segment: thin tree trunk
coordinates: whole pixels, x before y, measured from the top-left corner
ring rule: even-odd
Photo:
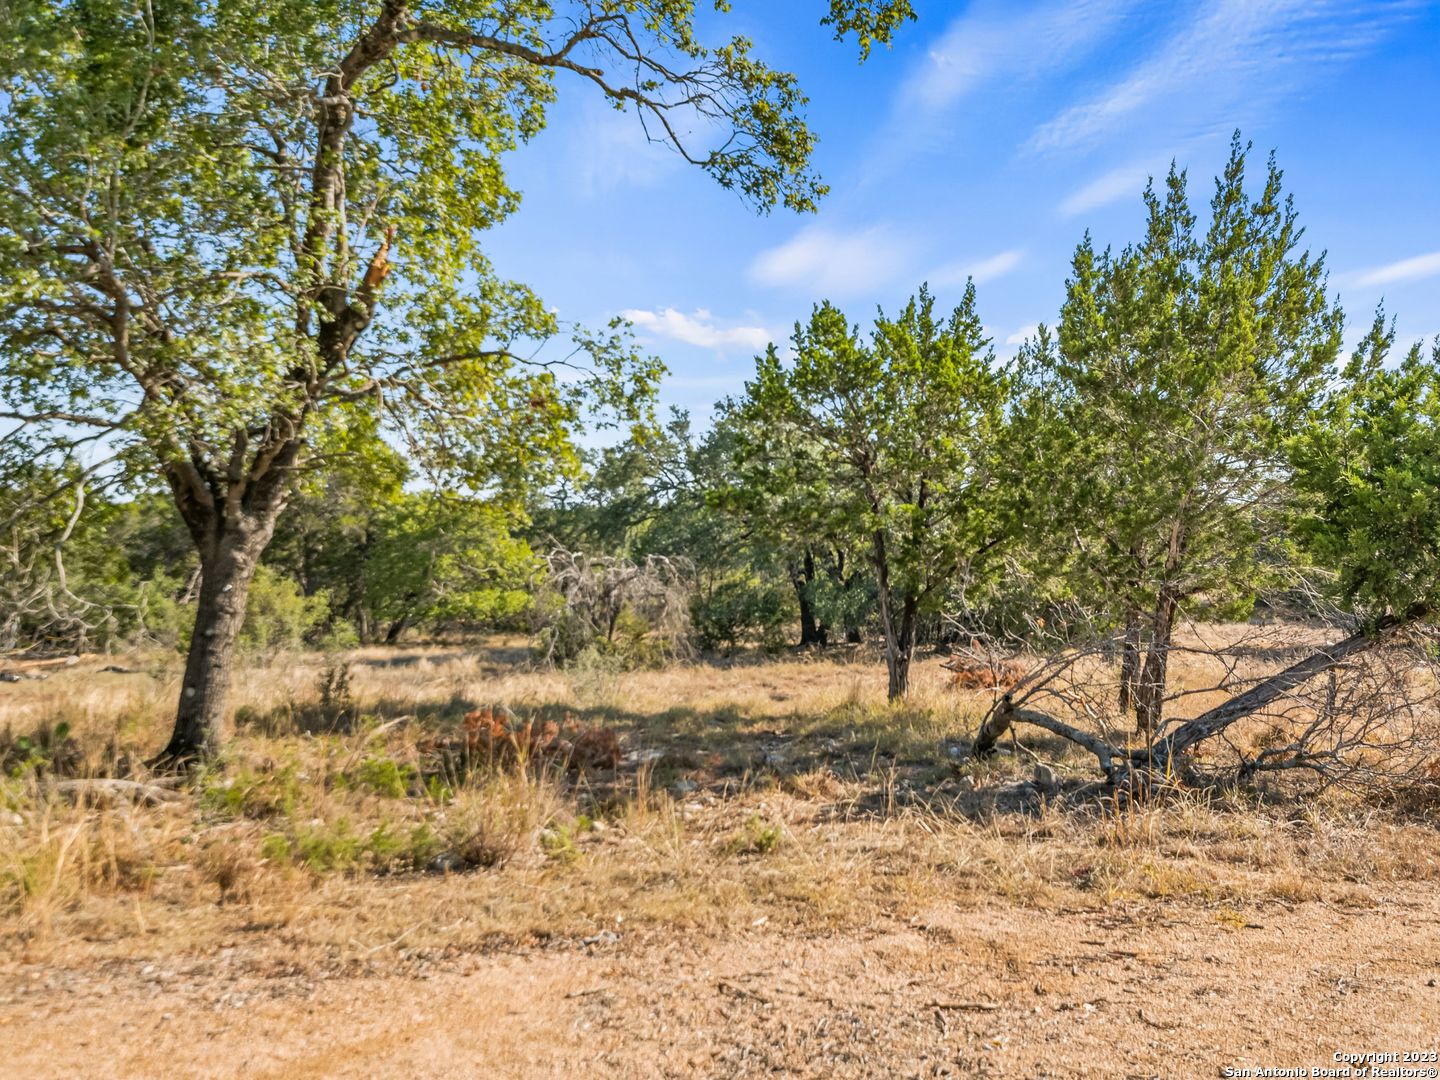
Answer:
[[[1135,703],[1140,663],[1140,636],[1141,626],[1139,609],[1127,608],[1126,622],[1122,646],[1119,695],[1118,707],[1122,716],[1129,712]]]
[[[887,550],[883,533],[878,531],[873,536],[873,557],[877,577],[878,595],[888,674],[887,700],[893,702],[902,698],[908,693],[909,670],[914,641],[915,616],[918,605],[917,598],[908,595],[902,600],[899,614],[894,609],[894,598],[891,593]]]
[[[861,628],[858,623],[850,622],[852,609],[850,598],[851,590],[860,582],[860,574],[856,572],[846,573],[846,555],[843,550],[835,549],[833,558],[830,563],[829,573],[837,589],[844,598],[843,606],[846,613],[844,629],[845,641],[849,644],[860,644],[863,640]]]
[[[818,619],[815,613],[812,595],[816,572],[812,548],[806,546],[800,572],[792,574],[792,582],[795,588],[800,611],[801,634],[800,643],[802,647],[813,645],[824,646],[828,643],[828,630]]]
[[[888,700],[892,702],[908,696],[910,668],[916,639],[918,599],[908,595],[903,600],[900,624],[897,631],[893,662],[889,666]]]
[[[409,616],[407,615],[395,620],[390,623],[385,636],[385,643],[388,645],[394,645],[409,625]]]
[[[1163,718],[1163,709],[1168,677],[1168,661],[1175,617],[1179,607],[1173,595],[1167,588],[1162,588],[1156,603],[1151,629],[1151,638],[1135,689],[1136,719],[1136,731],[1148,737],[1157,729]]]

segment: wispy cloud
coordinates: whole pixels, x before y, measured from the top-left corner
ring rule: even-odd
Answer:
[[[1362,54],[1418,8],[1418,0],[1223,0],[1205,5],[1154,52],[1098,95],[1065,109],[1034,132],[1029,148],[1042,151],[1088,145],[1119,131],[1132,131],[1140,125],[1173,137],[1223,125],[1231,128],[1329,67]]]
[[[1440,252],[1433,252],[1404,259],[1358,272],[1349,277],[1349,283],[1359,287],[1372,287],[1421,280],[1440,275]]]
[[[1020,346],[1037,334],[1039,329],[1038,324],[1034,323],[1022,327],[1004,338],[1003,344],[1007,346]]]
[[[1062,217],[1073,217],[1112,203],[1124,198],[1138,198],[1149,178],[1157,173],[1156,162],[1127,164],[1108,171],[1078,189],[1068,196],[1059,204],[1058,211]]]
[[[1110,32],[1137,0],[1056,0],[1017,10],[1013,4],[992,3],[975,5],[951,22],[904,85],[900,96],[903,104],[934,112],[948,106],[995,78],[1035,77],[1054,73],[1069,62],[1079,59]]]
[[[680,158],[665,147],[649,141],[638,117],[631,111],[619,111],[593,99],[586,106],[571,135],[568,151],[570,161],[569,174],[583,197],[592,198],[606,194],[621,186],[647,187],[656,183],[680,164]]]
[[[621,312],[622,316],[642,331],[653,336],[678,341],[698,347],[721,351],[731,348],[753,351],[763,350],[776,336],[764,327],[740,325],[726,326],[719,325],[709,310],[697,309],[689,316],[671,306],[659,310],[627,309]]]
[[[940,267],[927,276],[930,284],[942,287],[946,286],[963,285],[966,280],[972,280],[978,285],[997,279],[1021,266],[1026,254],[1023,249],[1010,249],[974,262],[951,262]]]
[[[816,295],[839,296],[861,293],[888,283],[908,264],[915,249],[914,241],[887,225],[879,224],[848,232],[816,225],[806,227],[790,240],[757,256],[750,266],[749,276],[762,285],[803,288]]]

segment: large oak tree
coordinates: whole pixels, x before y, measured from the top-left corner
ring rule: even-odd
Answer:
[[[746,38],[703,44],[693,0],[174,0],[4,0],[0,11],[0,299],[0,416],[66,447],[90,439],[99,456],[164,479],[198,551],[203,580],[173,735],[161,758],[187,760],[216,750],[248,586],[298,474],[387,440],[497,499],[515,495],[574,459],[571,437],[586,401],[633,413],[653,386],[659,367],[632,354],[620,336],[579,334],[571,358],[589,377],[560,379],[532,350],[563,329],[531,292],[496,276],[481,247],[482,234],[518,205],[501,166],[505,153],[540,131],[562,78],[636,114],[649,133],[759,208],[811,209],[825,189],[808,164],[814,144],[795,79],[756,60]],[[863,55],[911,14],[906,0],[831,0],[823,20],[837,36],[855,35]]]

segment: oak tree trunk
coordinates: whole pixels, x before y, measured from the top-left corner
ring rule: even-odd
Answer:
[[[213,756],[219,749],[226,712],[227,697],[233,674],[239,633],[244,621],[248,593],[263,547],[244,537],[221,538],[214,552],[202,557],[201,580],[195,618],[173,731],[157,762],[169,765],[187,764]]]
[[[202,471],[196,463],[171,463],[166,470],[178,510],[194,542],[199,558],[200,585],[196,601],[195,621],[171,739],[151,764],[160,768],[186,765],[213,756],[220,747],[239,634],[244,621],[248,593],[261,556],[270,542],[288,494],[291,473],[301,445],[297,438],[273,440],[255,453],[261,465],[247,476]],[[247,446],[242,434],[235,445],[242,450]]]
[[[812,549],[806,547],[800,571],[792,575],[792,581],[795,589],[800,611],[801,635],[799,644],[803,647],[813,645],[824,646],[828,644],[828,629],[816,616],[813,600],[813,588],[816,577],[816,567]]]

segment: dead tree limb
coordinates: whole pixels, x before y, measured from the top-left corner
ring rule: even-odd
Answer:
[[[105,802],[136,801],[149,805],[182,800],[183,796],[166,785],[158,783],[144,783],[116,778],[94,778],[56,781],[48,785],[56,794],[74,801],[101,801]]]
[[[1153,763],[1163,771],[1168,771],[1179,756],[1197,744],[1218,734],[1237,721],[1265,708],[1300,685],[1339,666],[1348,659],[1374,648],[1395,631],[1425,617],[1429,609],[1417,604],[1401,615],[1385,615],[1373,629],[1359,632],[1318,650],[1231,699],[1180,726],[1152,744],[1130,754],[1133,760]]]
[[[1024,722],[1051,732],[1088,750],[1096,756],[1105,775],[1113,780],[1115,773],[1114,758],[1118,750],[1104,740],[1037,710],[1016,707],[1010,695],[1006,693],[989,712],[977,736],[973,750],[975,757],[986,757],[993,753],[997,742],[1014,722]]]

